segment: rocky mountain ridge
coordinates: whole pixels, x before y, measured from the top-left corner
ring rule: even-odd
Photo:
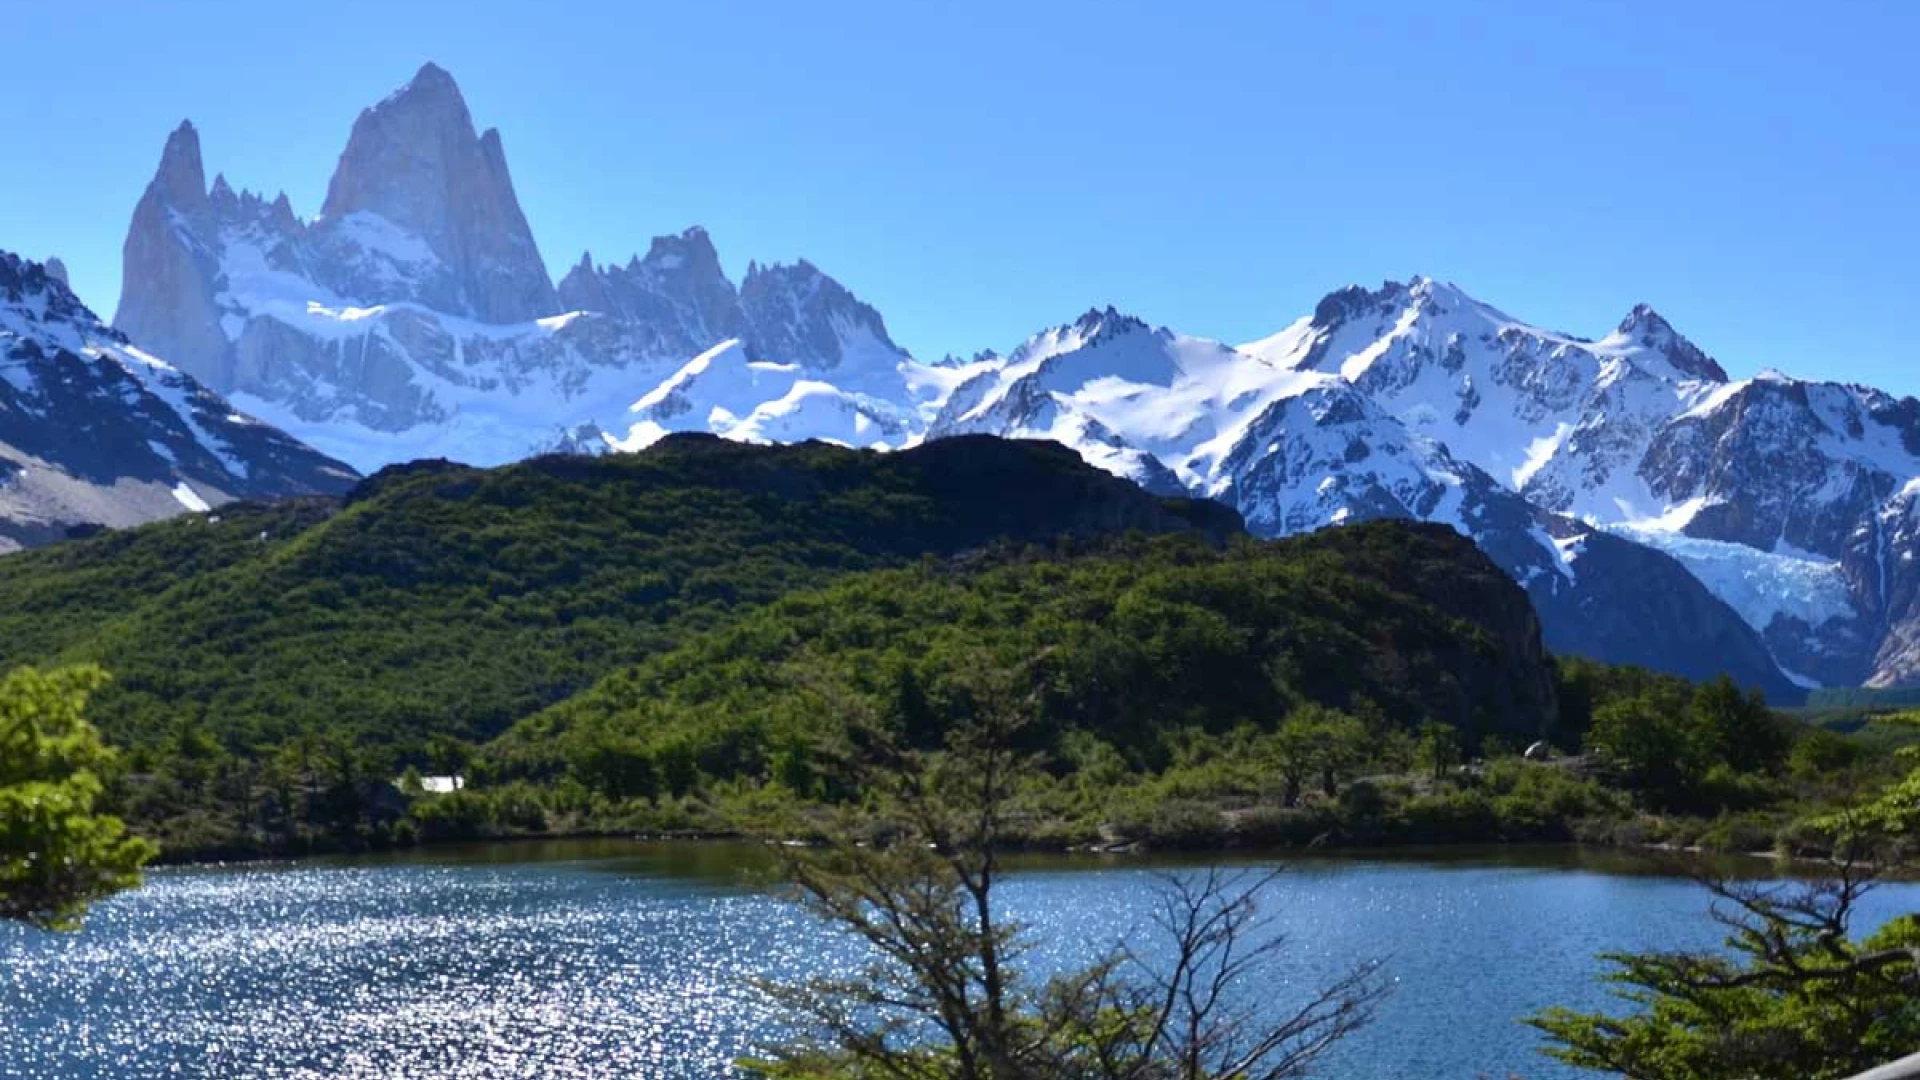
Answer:
[[[306,447],[281,432],[237,412],[193,379],[139,348],[100,321],[67,287],[63,269],[0,251],[0,553],[60,538],[76,529],[137,524],[187,511],[204,511],[236,498],[344,492],[357,478],[351,469]]]
[[[1237,346],[1155,327],[1108,307],[1039,333],[1007,352],[921,364],[893,341],[880,314],[810,262],[750,267],[735,285],[703,228],[663,236],[621,265],[583,257],[552,286],[512,187],[498,133],[478,133],[451,77],[431,64],[355,123],[319,217],[302,221],[286,202],[205,183],[197,131],[176,130],[130,227],[119,326],[251,411],[363,469],[433,455],[496,464],[543,450],[634,450],[681,430],[770,443],[814,439],[892,449],[965,432],[1053,439],[1157,492],[1209,495],[1237,509],[1256,532],[1276,537],[1343,521],[1402,516],[1445,522],[1472,537],[1533,595],[1552,645],[1704,675],[1724,668],[1784,694],[1797,685],[1893,684],[1920,679],[1920,619],[1912,610],[1911,482],[1920,475],[1920,403],[1864,389],[1771,376],[1737,381],[1654,309],[1641,304],[1598,339],[1541,330],[1433,279],[1339,289],[1273,336]]]

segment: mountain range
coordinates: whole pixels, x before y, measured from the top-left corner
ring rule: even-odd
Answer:
[[[1920,577],[1914,566],[1920,481],[1920,403],[1868,388],[1767,375],[1738,381],[1649,306],[1636,307],[1608,332],[1591,338],[1537,328],[1432,278],[1340,289],[1268,338],[1236,345],[1175,332],[1110,308],[1094,309],[999,352],[926,364],[894,343],[880,314],[810,262],[750,266],[738,285],[724,273],[711,237],[700,227],[661,237],[622,264],[583,255],[555,285],[519,205],[498,131],[478,131],[453,78],[432,64],[356,120],[317,216],[206,176],[197,129],[179,126],[131,220],[114,331],[74,314],[73,354],[139,358],[226,407],[214,408],[310,471],[262,469],[251,488],[180,476],[201,497],[314,491],[336,475],[431,456],[495,465],[546,451],[637,451],[673,431],[700,431],[755,442],[820,440],[892,450],[962,433],[1052,439],[1157,493],[1207,496],[1235,508],[1262,537],[1387,516],[1441,521],[1469,536],[1530,593],[1552,648],[1699,676],[1726,670],[1781,697],[1812,686],[1920,683]],[[192,506],[149,461],[159,496],[107,524]]]

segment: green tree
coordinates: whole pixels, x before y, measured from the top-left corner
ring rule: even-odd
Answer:
[[[1429,720],[1420,726],[1415,753],[1416,764],[1430,771],[1435,780],[1441,779],[1448,768],[1458,765],[1462,757],[1460,737],[1458,729],[1451,725]]]
[[[1321,791],[1329,798],[1338,796],[1340,784],[1352,776],[1355,770],[1367,760],[1370,738],[1366,726],[1357,718],[1341,712],[1330,710],[1323,717],[1322,730],[1325,742],[1319,765]]]
[[[1305,783],[1317,768],[1320,750],[1320,739],[1317,727],[1307,710],[1303,709],[1290,714],[1266,741],[1268,758],[1281,781],[1283,805],[1290,807],[1298,805]]]
[[[83,715],[88,696],[107,680],[98,668],[76,667],[43,672],[21,668],[0,679],[0,917],[53,929],[74,927],[91,903],[139,883],[139,869],[155,851],[146,841],[127,836],[120,820],[96,812],[95,806],[102,789],[101,773],[111,766],[115,757]]]
[[[574,770],[587,786],[614,799],[643,798],[651,801],[659,797],[661,779],[653,757],[643,745],[631,740],[603,739],[588,746],[573,763]]]
[[[1835,732],[1819,728],[1813,728],[1806,731],[1793,745],[1787,761],[1790,772],[1796,777],[1804,781],[1816,780],[1825,775],[1838,773],[1854,766],[1867,756],[1866,748],[1856,741]]]
[[[1656,806],[1671,807],[1681,805],[1699,785],[1709,765],[1698,731],[1685,713],[1664,707],[1645,697],[1612,702],[1596,710],[1586,744],[1612,765],[1626,785],[1642,793]]]
[[[1897,751],[1900,757],[1915,762],[1915,767],[1907,775],[1894,781],[1860,807],[1826,816],[1815,823],[1842,838],[1863,835],[1894,857],[1910,860],[1920,856],[1915,844],[1920,841],[1920,746],[1910,746]]]
[[[1288,807],[1297,806],[1305,784],[1310,780],[1316,780],[1325,796],[1332,797],[1338,794],[1339,785],[1366,756],[1368,736],[1365,726],[1355,717],[1318,705],[1310,704],[1294,709],[1265,742],[1267,760],[1281,780],[1283,802]]]
[[[1634,1008],[1624,1017],[1551,1008],[1529,1020],[1555,1043],[1546,1052],[1569,1064],[1638,1080],[1841,1080],[1912,1052],[1920,1043],[1920,916],[1898,917],[1862,941],[1849,936],[1857,904],[1872,880],[1850,862],[1822,881],[1784,885],[1707,881],[1715,899],[1714,916],[1730,930],[1725,953],[1673,952],[1607,955],[1618,994]]]
[[[1781,768],[1791,747],[1788,730],[1766,705],[1765,698],[1759,691],[1743,692],[1730,676],[1723,674],[1714,680],[1699,687],[1694,694],[1692,712],[1710,740],[1716,757],[1743,772],[1770,772]]]

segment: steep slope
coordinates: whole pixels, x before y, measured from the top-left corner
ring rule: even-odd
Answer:
[[[56,539],[81,526],[129,526],[191,510],[203,511],[236,498],[342,492],[356,479],[349,468],[240,413],[190,377],[149,354],[103,324],[71,292],[58,272],[0,251],[0,552]]]
[[[512,185],[497,128],[477,135],[461,94],[449,73],[429,62],[404,88],[359,115],[330,184],[313,238],[335,275],[334,288],[346,295],[381,295],[385,303],[406,301],[491,324],[524,323],[556,313],[556,296]],[[424,253],[392,242],[394,230],[425,245]]]
[[[1049,552],[979,560],[963,571],[931,565],[851,576],[828,589],[794,594],[735,623],[616,673],[580,695],[517,725],[487,753],[494,776],[550,776],[609,751],[630,760],[682,760],[716,779],[766,774],[785,748],[815,744],[819,719],[797,704],[809,680],[834,677],[892,709],[911,736],[933,741],[944,727],[938,716],[981,651],[1037,664],[1047,690],[1036,699],[1028,737],[1054,744],[1069,731],[1090,733],[1135,760],[1165,760],[1183,727],[1223,732],[1247,722],[1265,728],[1302,701],[1374,712],[1386,723],[1409,730],[1428,720],[1456,725],[1471,745],[1492,734],[1514,743],[1555,734],[1558,709],[1553,667],[1524,596],[1501,571],[1450,529],[1397,522],[1348,527],[1283,541],[1210,550],[1175,536],[1063,555]]]
[[[1773,373],[1738,382],[1648,306],[1637,306],[1610,335],[1591,341],[1529,327],[1447,286],[1417,278],[1412,284],[1341,290],[1282,334],[1242,348],[1284,368],[1339,373],[1413,430],[1433,436],[1534,503],[1667,551],[1762,634],[1772,656],[1802,681],[1838,685],[1898,681],[1912,674],[1879,654],[1879,643],[1899,617],[1847,562],[1860,537],[1880,536],[1874,524],[1920,467],[1920,403],[1860,387],[1793,379]]]
[[[1346,522],[1402,517],[1445,523],[1473,540],[1529,592],[1553,649],[1639,663],[1700,679],[1726,671],[1780,699],[1792,699],[1799,691],[1775,666],[1757,633],[1671,559],[1536,504],[1437,437],[1380,404],[1392,396],[1305,360],[1323,361],[1326,353],[1312,344],[1332,332],[1310,321],[1250,352],[1172,333],[1107,308],[1034,336],[1001,360],[981,366],[951,394],[930,427],[934,437],[966,431],[1061,441],[1091,462],[1157,491],[1201,493],[1239,509],[1257,536],[1287,536]],[[1667,618],[1640,620],[1660,604]]]
[[[363,469],[437,455],[491,465],[554,449],[605,451],[611,439],[634,448],[671,429],[747,434],[807,428],[803,415],[868,417],[842,425],[847,443],[902,446],[919,426],[907,355],[891,342],[877,313],[811,264],[751,270],[738,289],[725,276],[708,235],[698,228],[655,240],[647,255],[620,267],[597,267],[588,255],[554,288],[514,191],[498,131],[478,133],[452,76],[431,63],[355,122],[318,218],[302,221],[283,194],[271,200],[206,177],[197,130],[185,123],[168,139],[159,168],[134,213],[124,249],[123,293],[115,324],[244,407]],[[634,404],[688,384],[684,369],[695,357],[730,339],[744,342],[765,394],[716,412],[721,397],[666,415]]]
[[[411,741],[436,733],[484,738],[617,668],[783,594],[856,571],[960,554],[1000,542],[1049,545],[1066,536],[1090,541],[1130,531],[1193,533],[1216,545],[1241,532],[1237,516],[1211,502],[1157,499],[1052,445],[961,439],[889,455],[824,446],[759,447],[682,434],[635,455],[550,456],[491,471],[430,461],[387,470],[361,483],[344,502],[250,505],[0,559],[0,668],[57,660],[97,660],[116,675],[97,703],[97,718],[117,739],[142,744],[186,720],[203,723],[237,747],[277,741],[309,725],[336,730],[350,725],[375,742]]]

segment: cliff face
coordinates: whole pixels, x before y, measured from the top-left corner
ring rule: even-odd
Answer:
[[[558,301],[513,187],[497,129],[478,135],[454,79],[441,68],[428,63],[406,86],[359,116],[330,183],[315,238],[333,270],[331,285],[346,296],[383,296],[384,302],[413,301],[438,311],[467,315],[486,323],[520,323],[558,314]]]
[[[218,230],[205,178],[198,134],[191,123],[182,123],[167,140],[158,170],[137,205],[123,248],[123,278],[120,305],[113,319],[114,326],[161,357],[177,358],[182,370],[214,387],[231,385],[231,360],[215,297],[219,252],[204,240]]]

